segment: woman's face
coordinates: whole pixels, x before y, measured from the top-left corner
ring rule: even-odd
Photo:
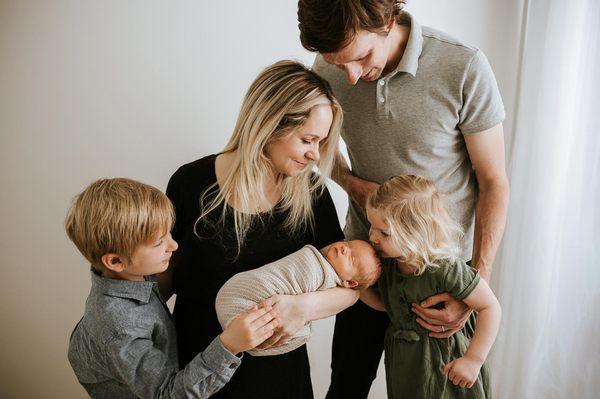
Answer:
[[[391,238],[390,233],[389,226],[386,222],[381,212],[367,205],[366,212],[367,210],[367,218],[371,225],[369,232],[369,240],[383,258],[384,257],[395,258],[400,256],[400,252],[395,247]]]
[[[303,125],[295,129],[289,134],[279,139],[273,141],[267,145],[266,152],[273,165],[275,173],[291,177],[295,176],[303,170],[319,160],[319,148],[320,142],[326,138],[329,132],[333,119],[333,114],[331,106],[327,105],[319,105],[312,108],[307,119]]]

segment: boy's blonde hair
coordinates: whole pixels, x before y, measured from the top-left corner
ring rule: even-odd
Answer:
[[[320,159],[313,164],[319,169],[320,174],[313,174],[311,167],[307,167],[296,176],[292,177],[281,176],[277,183],[281,189],[280,210],[289,212],[284,227],[290,232],[295,233],[313,225],[312,194],[324,190],[326,179],[331,173],[337,151],[342,120],[342,110],[328,82],[302,64],[292,61],[279,61],[264,69],[251,85],[246,94],[232,135],[223,153],[236,151],[237,156],[225,180],[219,184],[212,184],[201,196],[202,211],[196,222],[212,223],[206,217],[216,210],[221,210],[216,224],[223,225],[230,203],[236,206],[231,209],[238,251],[242,246],[249,228],[261,216],[245,212],[254,206],[269,202],[266,186],[270,178],[272,164],[266,153],[267,146],[274,141],[285,137],[304,124],[313,108],[320,105],[331,106],[333,119],[328,135],[320,144]],[[216,185],[220,189],[214,194]]]
[[[390,230],[390,236],[396,249],[401,255],[397,258],[398,262],[414,268],[416,276],[422,274],[427,266],[440,266],[439,260],[459,258],[461,252],[459,241],[462,236],[462,229],[449,215],[444,206],[442,195],[437,189],[433,182],[423,177],[411,175],[399,175],[391,178],[381,185],[368,199],[368,205],[381,213]]]
[[[169,199],[159,190],[151,186],[126,178],[115,178],[96,180],[74,198],[66,217],[65,226],[67,234],[81,253],[97,271],[103,271],[102,256],[108,253],[116,253],[130,261],[138,246],[154,239],[160,234],[170,231],[174,220],[174,209]]]

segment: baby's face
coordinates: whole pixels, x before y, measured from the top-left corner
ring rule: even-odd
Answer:
[[[364,241],[360,240],[355,240],[346,242],[342,241],[334,243],[325,248],[325,257],[335,270],[342,281],[343,286],[349,288],[354,288],[360,281],[360,277],[372,271],[374,271],[380,266],[375,251],[371,245]]]

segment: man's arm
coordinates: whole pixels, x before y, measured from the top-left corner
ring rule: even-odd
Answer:
[[[338,151],[336,155],[334,167],[332,173],[332,179],[346,191],[352,200],[356,202],[364,210],[366,206],[366,201],[369,195],[378,188],[379,184],[359,178],[352,173],[347,163],[341,153]]]
[[[473,267],[480,270],[482,277],[489,282],[493,264],[505,227],[509,196],[509,184],[505,169],[505,157],[503,131],[501,123],[487,130],[479,133],[464,136],[469,156],[475,172],[478,184],[478,196],[476,204],[476,211],[472,261]]]
[[[479,188],[477,201],[472,263],[473,267],[479,269],[482,277],[489,283],[494,259],[504,231],[508,204],[509,186],[505,170],[503,129],[501,123],[487,130],[464,136],[469,155],[476,174]],[[446,338],[462,328],[469,315],[468,308],[464,303],[453,298],[447,293],[441,293],[428,298],[420,304],[413,304],[413,310],[418,316],[417,322],[427,329],[432,331],[430,336],[436,338]],[[431,308],[439,302],[445,302],[445,309],[441,310]]]

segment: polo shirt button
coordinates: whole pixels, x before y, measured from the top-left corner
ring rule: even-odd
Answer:
[[[237,368],[237,364],[235,363],[231,363],[229,366],[230,369],[234,369]]]
[[[379,82],[379,83],[381,86],[385,85],[385,80],[384,79],[380,79]]]
[[[384,101],[386,100],[382,97],[378,99],[380,100],[379,101],[382,103],[386,102]]]

